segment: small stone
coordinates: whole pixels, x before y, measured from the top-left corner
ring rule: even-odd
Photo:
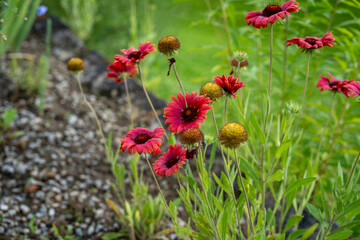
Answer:
[[[83,232],[81,228],[76,228],[75,231],[75,235],[82,237],[83,236]]]
[[[7,205],[3,204],[0,205],[0,210],[5,211],[7,211],[9,208]]]
[[[48,212],[49,216],[51,217],[55,216],[55,209],[54,208],[50,208]]]
[[[59,194],[55,196],[55,199],[57,202],[61,202],[62,200],[62,195]]]
[[[93,235],[93,234],[95,230],[94,225],[90,225],[87,231],[87,235],[89,236]]]
[[[16,211],[14,209],[10,209],[8,212],[9,216],[15,216],[16,215]]]
[[[30,212],[30,208],[26,205],[25,204],[21,204],[20,207],[21,212],[24,214],[28,214]]]
[[[56,172],[49,171],[51,172],[47,172],[45,175],[46,178],[49,179],[55,179],[56,173]]]
[[[15,173],[14,167],[13,167],[9,165],[4,165],[2,168],[2,173],[4,173],[6,175],[11,175]]]

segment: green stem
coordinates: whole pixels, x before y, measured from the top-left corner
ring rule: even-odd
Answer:
[[[165,129],[162,124],[153,105],[148,94],[146,89],[145,86],[142,75],[140,68],[140,66],[138,63],[138,70],[140,78],[142,84],[143,90],[147,99],[156,118],[159,124],[159,126]],[[166,133],[165,131],[165,135],[167,139],[169,139]]]
[[[217,138],[219,139],[219,143],[220,145],[219,133],[217,125],[214,111],[214,107],[212,105],[211,111],[212,109],[212,116],[214,124],[216,130]]]
[[[339,2],[339,0],[336,0],[335,4],[334,5],[333,9],[330,16],[326,30],[326,32],[328,32],[331,26],[334,16],[335,15],[337,6]]]
[[[186,107],[187,107],[186,95],[183,87],[180,80],[176,70],[175,63],[175,61],[172,65],[173,69],[174,72],[179,85],[181,89],[185,99]]]
[[[264,134],[266,135],[267,122],[268,120],[270,110],[271,102],[271,94],[272,76],[272,65],[273,41],[273,24],[271,24],[270,33],[270,55],[269,72],[269,82],[268,97],[266,113],[265,119],[264,130]]]
[[[360,150],[357,156],[354,164],[352,168],[352,170],[346,185],[345,188],[346,190],[348,186],[355,170],[360,157]]]
[[[323,139],[325,135],[325,133],[326,131],[331,118],[331,116],[333,109],[334,105],[335,93],[333,93],[331,104],[331,106],[328,118],[323,130],[322,135],[321,135],[317,151],[315,159],[315,173],[317,170],[318,160]]]
[[[130,123],[130,127],[129,127],[130,129],[133,128],[134,124],[133,125],[132,109],[131,99],[129,93],[127,81],[126,77],[124,80],[126,93],[128,105],[129,111]]]
[[[322,239],[325,240],[328,233],[331,229],[331,228],[335,221],[337,215],[336,211],[335,211],[330,223],[324,234]]]
[[[224,116],[225,124],[223,125],[227,124],[227,107],[228,97],[226,97],[225,101],[224,112]]]
[[[224,22],[224,26],[225,34],[227,42],[229,56],[231,56],[232,52],[232,48],[231,39],[230,31],[227,18],[227,14],[225,5],[223,0],[220,0],[221,7],[222,11],[223,20]]]
[[[282,92],[282,101],[281,105],[283,109],[285,102],[286,91],[287,73],[287,49],[288,49],[285,45],[284,52],[283,59],[284,57],[283,66],[283,75]],[[285,35],[284,37],[286,41],[288,38],[288,18],[286,18],[285,21]]]
[[[307,64],[306,75],[304,88],[302,98],[299,114],[298,114],[295,126],[293,131],[292,138],[293,140],[293,138],[298,126],[300,118],[301,118],[302,111],[305,99],[307,87],[308,81],[309,71],[310,65],[310,61],[311,53],[308,53]]]
[[[240,166],[238,161],[237,152],[236,154],[236,149],[234,149],[235,162],[237,167],[240,180],[243,193],[245,198],[246,204],[249,214],[249,220],[250,224],[251,235],[254,235],[254,228],[251,213],[250,205],[249,201],[244,184],[242,179]]]

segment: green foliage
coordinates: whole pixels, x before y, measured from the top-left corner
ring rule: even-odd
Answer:
[[[6,108],[0,119],[0,146],[1,146],[6,143],[6,141],[16,138],[24,134],[22,133],[24,132],[13,130],[11,127],[11,123],[16,119],[17,115],[17,109],[13,108],[10,109]]]
[[[40,4],[41,0],[7,0],[8,8],[1,6],[0,11],[0,56],[6,53],[7,49],[11,46],[13,51],[18,51],[23,41],[27,35],[35,19],[37,10]]]

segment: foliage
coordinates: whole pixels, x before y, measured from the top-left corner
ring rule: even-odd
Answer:
[[[0,146],[1,146],[6,143],[6,141],[16,138],[24,134],[23,133],[22,131],[14,131],[11,126],[12,122],[13,123],[17,116],[17,109],[13,108],[9,109],[5,109],[0,120]]]
[[[0,15],[0,52],[0,56],[6,53],[9,46],[11,46],[13,51],[18,51],[23,41],[27,35],[34,21],[36,16],[36,12],[40,4],[41,0],[33,0],[35,1],[27,0],[7,0],[8,7],[3,6],[3,1],[1,2]]]

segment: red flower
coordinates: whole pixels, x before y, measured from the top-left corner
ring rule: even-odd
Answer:
[[[281,19],[279,18],[284,19],[287,14],[290,18],[290,12],[296,12],[300,9],[297,5],[299,4],[294,0],[290,0],[285,3],[281,6],[276,4],[266,6],[262,11],[256,11],[250,12],[246,14],[245,19],[246,20],[248,25],[252,24],[255,28],[263,28],[267,27],[269,23],[273,24],[276,20]]]
[[[320,91],[326,90],[330,90],[334,92],[339,92],[341,91],[345,96],[349,98],[350,96],[353,97],[357,95],[360,95],[360,82],[359,82],[352,80],[340,80],[335,78],[328,72],[330,79],[321,75],[320,74],[321,79],[317,82],[317,87],[322,89]]]
[[[160,140],[163,140],[163,135],[165,135],[165,131],[163,128],[159,127],[153,131],[143,128],[139,127],[130,130],[127,134],[121,141],[120,151],[121,150],[125,152],[127,148],[129,153],[136,154],[136,152],[140,154],[142,153],[147,154],[145,153],[150,153],[154,151],[154,155],[161,152],[160,148],[161,142]]]
[[[214,79],[215,83],[219,85],[226,93],[230,95],[231,94],[235,99],[237,95],[233,94],[239,89],[246,86],[243,82],[239,82],[238,79],[239,78],[233,77],[231,74],[227,79],[227,76],[225,75],[220,76],[215,76]]]
[[[293,38],[289,40],[284,41],[289,44],[286,45],[289,46],[292,44],[295,44],[304,49],[315,49],[320,48],[324,46],[328,46],[331,47],[337,43],[333,42],[335,39],[332,37],[328,37],[333,34],[330,32],[325,34],[324,35],[322,38],[312,37],[306,36],[308,37],[302,38]]]
[[[106,68],[112,72],[106,74],[106,77],[112,78],[116,79],[114,81],[119,83],[123,82],[124,78],[133,77],[137,72],[137,71],[134,65],[129,65],[125,63],[127,62],[121,61],[114,61]]]
[[[179,167],[184,164],[185,164],[187,159],[186,154],[187,149],[185,148],[180,148],[180,144],[175,144],[174,146],[172,145],[171,144],[169,150],[165,153],[157,160],[153,163],[153,169],[156,174],[160,176],[166,175],[166,177],[170,176],[171,174],[179,171]]]
[[[186,129],[191,128],[200,128],[200,124],[207,118],[206,114],[209,109],[211,109],[211,105],[209,105],[211,101],[210,99],[203,95],[197,96],[197,92],[188,94],[186,92],[186,103],[183,94],[178,93],[177,98],[173,96],[171,97],[174,102],[169,102],[167,106],[164,110],[164,118],[166,118],[165,124],[169,124],[169,130],[173,133],[177,133],[181,132]]]
[[[142,59],[148,54],[154,51],[155,51],[155,44],[152,44],[150,41],[145,43],[140,43],[139,49],[136,49],[132,47],[129,49],[123,49],[119,51],[125,54],[123,55],[115,55],[114,58],[117,61],[123,61],[127,63],[133,65],[131,64],[137,63]]]

